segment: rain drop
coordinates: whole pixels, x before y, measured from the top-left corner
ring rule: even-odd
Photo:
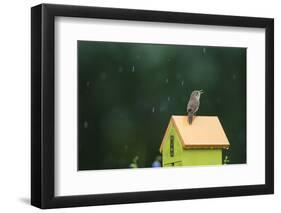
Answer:
[[[168,97],[168,101],[170,101],[170,97]]]
[[[206,48],[204,46],[203,50],[203,54],[207,53],[206,52]]]
[[[85,129],[88,128],[88,122],[86,121],[84,121],[84,125],[83,123]]]
[[[184,85],[184,81],[182,81],[181,84],[182,87]]]
[[[87,81],[86,84],[87,87],[90,87],[91,84],[90,81]]]
[[[135,70],[135,66],[133,64],[132,68],[132,72],[136,71]]]
[[[166,83],[170,82],[169,81],[168,77],[167,79],[166,77]]]
[[[153,114],[155,111],[155,107],[153,107],[152,110]]]

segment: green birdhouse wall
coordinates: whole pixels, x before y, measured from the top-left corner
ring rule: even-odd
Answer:
[[[227,138],[219,120],[216,116],[198,116],[194,119],[192,125],[188,124],[186,116],[172,116],[171,118],[160,147],[160,151],[162,154],[162,167],[181,166],[210,165],[218,165],[222,164],[222,149],[228,149],[230,144]]]

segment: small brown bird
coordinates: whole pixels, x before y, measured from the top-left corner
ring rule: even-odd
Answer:
[[[193,120],[193,116],[195,115],[199,108],[200,104],[200,97],[202,93],[203,95],[203,91],[201,90],[195,90],[191,93],[189,101],[187,105],[188,122],[191,126]]]

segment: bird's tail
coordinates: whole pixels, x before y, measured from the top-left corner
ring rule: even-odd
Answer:
[[[191,126],[193,118],[193,113],[189,111],[188,114],[188,122]]]

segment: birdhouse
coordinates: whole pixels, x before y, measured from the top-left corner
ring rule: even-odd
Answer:
[[[226,135],[220,122],[217,116],[196,116],[193,121],[191,125],[188,122],[187,116],[172,116],[169,123],[160,147],[160,153],[162,153],[162,167],[181,166],[210,165],[219,165],[223,163],[222,157],[222,153],[223,149],[228,149],[230,145]]]

